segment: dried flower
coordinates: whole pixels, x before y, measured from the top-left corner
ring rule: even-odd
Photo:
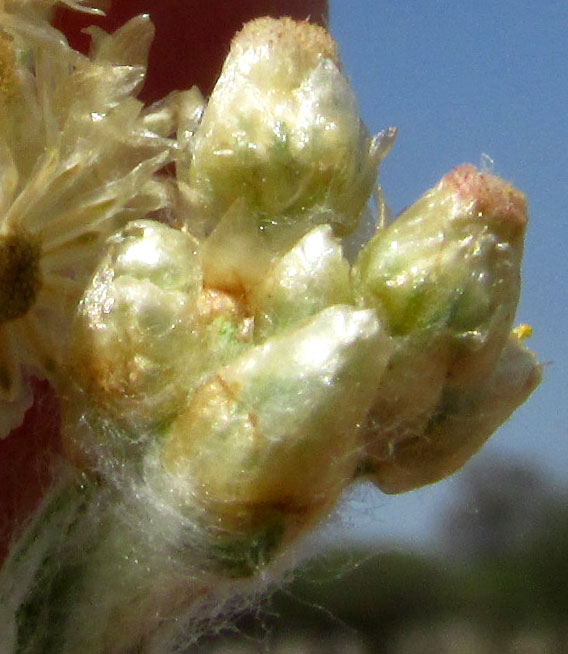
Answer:
[[[61,364],[61,354],[73,313],[108,235],[126,221],[162,207],[166,194],[151,177],[171,156],[172,142],[147,130],[148,115],[131,95],[143,82],[145,61],[153,32],[152,24],[145,17],[135,18],[112,36],[93,30],[94,45],[90,57],[84,57],[68,47],[62,35],[50,26],[41,10],[48,5],[5,3],[0,15],[0,224],[0,401],[7,413],[29,395],[22,377],[31,374],[57,382]],[[6,428],[18,422],[14,417]]]

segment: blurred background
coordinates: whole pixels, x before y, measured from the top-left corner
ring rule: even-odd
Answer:
[[[331,30],[339,44],[345,68],[360,103],[361,112],[372,133],[393,124],[400,129],[397,142],[382,167],[381,182],[388,205],[396,215],[456,165],[467,162],[489,167],[528,194],[531,221],[526,244],[523,291],[517,321],[532,325],[534,332],[529,344],[545,367],[543,384],[463,471],[438,484],[400,496],[386,496],[367,486],[357,487],[305,550],[325,553],[302,565],[292,584],[244,614],[223,638],[199,647],[199,651],[231,652],[392,654],[505,652],[554,654],[568,650],[568,375],[567,326],[568,176],[568,63],[567,58],[568,2],[515,0],[463,2],[401,2],[369,0],[330,0]]]

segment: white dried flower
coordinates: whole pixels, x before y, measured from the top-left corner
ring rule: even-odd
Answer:
[[[142,105],[131,96],[144,80],[145,64],[154,29],[146,16],[134,19],[111,36],[92,29],[94,43],[90,57],[82,56],[68,46],[62,34],[50,26],[40,9],[52,3],[4,3],[0,11],[0,402],[8,413],[28,395],[24,378],[28,373],[57,382],[61,353],[74,309],[101,252],[107,236],[127,221],[164,206],[165,192],[151,177],[171,156],[172,142],[148,130]],[[7,428],[18,422],[14,416]]]

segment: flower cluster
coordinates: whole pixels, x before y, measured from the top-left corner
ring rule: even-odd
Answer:
[[[51,379],[61,396],[65,471],[15,548],[0,578],[0,635],[10,651],[116,653],[172,647],[188,623],[195,635],[206,617],[235,607],[234,598],[263,588],[281,568],[286,547],[331,510],[343,490],[356,479],[367,477],[385,492],[401,492],[442,478],[458,469],[539,384],[541,368],[522,342],[527,328],[514,329],[526,215],[524,196],[503,180],[465,164],[453,170],[396,220],[379,226],[350,262],[344,240],[358,228],[377,183],[378,166],[394,141],[394,128],[371,138],[363,125],[332,39],[323,28],[286,19],[257,19],[238,32],[207,106],[196,91],[178,93],[147,109],[133,97],[142,82],[153,27],[146,16],[133,19],[111,36],[93,27],[90,56],[76,54],[47,20],[50,3],[30,2],[2,4],[0,12],[0,197],[0,394],[5,405],[16,408],[5,428],[16,423],[27,400],[21,375],[38,374]]]

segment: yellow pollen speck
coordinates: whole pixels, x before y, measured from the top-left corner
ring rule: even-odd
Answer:
[[[531,326],[526,324],[520,324],[519,326],[513,329],[513,333],[521,340],[524,340],[532,336],[533,330]]]

